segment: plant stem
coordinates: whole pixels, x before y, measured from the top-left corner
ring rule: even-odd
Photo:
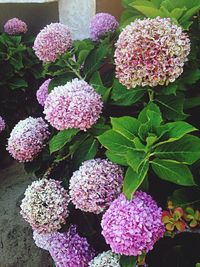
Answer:
[[[151,103],[154,99],[154,91],[150,89],[148,89],[149,100]]]
[[[66,64],[68,68],[72,70],[72,71],[78,78],[82,80],[83,78],[77,70],[75,69],[66,61]]]

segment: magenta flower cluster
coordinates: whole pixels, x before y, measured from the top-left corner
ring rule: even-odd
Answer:
[[[26,33],[28,29],[27,26],[27,24],[21,20],[17,18],[13,18],[9,20],[5,23],[4,27],[4,31],[10,35]]]
[[[5,123],[4,119],[0,116],[0,134],[5,128]]]
[[[69,29],[66,25],[59,23],[50,23],[52,24],[48,25],[43,29],[40,32],[37,36],[35,40],[33,48],[37,57],[44,62],[53,62],[61,55],[71,48],[72,44],[72,37],[71,33]]]
[[[172,23],[171,19],[158,17],[154,19],[149,19],[149,18],[142,20],[138,19],[123,29],[116,44],[115,58],[116,72],[116,76],[122,84],[126,86],[129,89],[138,86],[147,86],[154,87],[158,85],[167,85],[171,82],[173,82],[182,74],[184,64],[187,60],[187,57],[190,52],[190,41],[186,33],[183,32],[181,28]]]
[[[37,100],[40,105],[44,106],[44,104],[48,95],[48,89],[49,83],[50,83],[52,79],[47,79],[39,88],[36,93]]]
[[[122,193],[110,206],[103,216],[101,224],[102,226],[102,233],[105,238],[106,243],[110,245],[113,252],[125,255],[135,255],[133,256],[141,255],[143,252],[146,253],[153,248],[154,243],[158,241],[164,235],[165,229],[161,219],[162,214],[162,210],[158,207],[156,203],[151,196],[141,191],[135,193],[134,197],[131,201],[127,200]]]
[[[80,237],[76,230],[76,226],[71,225],[67,233],[61,233],[57,232],[47,235],[34,233],[34,237],[36,245],[40,247],[49,251],[57,267],[88,267],[88,263],[92,260],[95,255],[94,251],[90,246],[87,241],[85,237]]]
[[[90,36],[93,41],[97,41],[107,33],[109,32],[113,32],[118,28],[119,24],[116,19],[115,17],[110,14],[106,13],[97,13],[92,19],[90,25]]]
[[[55,88],[51,92],[48,96],[45,102],[44,111],[45,117],[48,122],[54,127],[58,130],[62,130],[72,128],[77,128],[85,131],[93,126],[96,122],[100,116],[103,107],[103,103],[100,95],[96,93],[94,89],[88,83],[83,80],[74,79],[63,86],[59,86]]]
[[[26,189],[24,198],[21,205],[21,214],[26,221],[29,222],[33,229],[40,233],[49,233],[54,232],[61,228],[62,225],[66,223],[66,219],[69,215],[68,206],[70,200],[67,191],[61,186],[61,182],[51,179],[47,180],[46,178],[41,180],[35,181]]]
[[[80,209],[86,212],[90,212],[98,214],[104,211],[111,203],[114,199],[118,197],[121,191],[123,179],[123,171],[121,167],[105,159],[94,159],[83,162],[79,170],[74,172],[70,180],[70,187],[69,185],[71,199],[76,208]]]
[[[45,142],[48,138],[50,134],[48,130],[48,126],[42,118],[38,118],[28,117],[27,119],[19,121],[18,123],[13,129],[8,140],[8,142],[7,149],[14,159],[15,159],[21,162],[28,162],[33,160],[43,148],[45,146]]]

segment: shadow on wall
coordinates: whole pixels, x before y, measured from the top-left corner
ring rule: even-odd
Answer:
[[[35,33],[37,34],[43,27],[52,22],[59,22],[58,5],[57,3],[39,4],[21,4],[17,3],[19,4],[0,4],[0,29],[2,32],[4,23],[9,19],[15,17],[19,17],[17,18],[21,19],[27,23],[29,30],[30,33]]]

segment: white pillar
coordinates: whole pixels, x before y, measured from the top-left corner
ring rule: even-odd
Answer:
[[[73,38],[76,39],[83,39],[89,37],[89,25],[91,18],[95,15],[96,11],[96,0],[60,0],[58,1],[59,5],[59,14],[60,22],[65,24],[69,26],[73,34]]]

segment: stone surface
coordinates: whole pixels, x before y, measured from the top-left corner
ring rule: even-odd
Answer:
[[[50,257],[48,253],[36,247],[32,238],[32,231],[29,225],[24,221],[19,213],[20,209],[19,207],[25,190],[32,180],[23,170],[23,165],[16,163],[12,163],[9,167],[0,170],[0,267],[52,267],[53,265]]]

